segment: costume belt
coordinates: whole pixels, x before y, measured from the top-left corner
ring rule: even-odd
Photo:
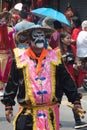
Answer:
[[[50,103],[46,104],[41,104],[33,106],[26,105],[22,105],[20,106],[21,108],[32,109],[42,110],[47,109],[53,108],[60,105],[58,104],[60,103]]]

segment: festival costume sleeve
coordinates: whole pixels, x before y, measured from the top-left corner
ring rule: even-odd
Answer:
[[[77,92],[77,88],[75,84],[69,74],[62,63],[61,65],[60,63],[59,67],[56,68],[57,72],[56,76],[57,78],[57,85],[56,83],[57,87],[57,92],[56,90],[57,94],[57,98],[59,99],[59,102],[61,102],[63,94],[64,92],[66,96],[67,96],[68,100],[68,101],[73,103],[77,100],[80,101],[81,95],[81,94]]]
[[[15,61],[13,61],[13,62],[10,74],[8,82],[6,87],[5,90],[3,99],[1,100],[4,105],[7,106],[11,106],[15,105],[15,103],[14,99],[16,95],[18,87],[18,81],[19,83],[18,77],[19,79],[18,71],[16,67]]]

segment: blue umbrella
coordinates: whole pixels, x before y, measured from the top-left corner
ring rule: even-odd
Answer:
[[[68,20],[63,13],[60,12],[54,9],[50,8],[46,8],[42,7],[44,8],[40,8],[32,10],[31,12],[37,15],[38,16],[47,16],[55,20],[57,20],[62,23],[67,24],[65,25],[71,26],[70,22]]]

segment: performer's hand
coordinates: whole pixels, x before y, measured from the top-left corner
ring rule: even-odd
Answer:
[[[74,104],[74,109],[76,109],[81,108],[82,110],[81,104]]]
[[[11,118],[13,115],[13,110],[6,110],[5,112],[6,118],[9,123],[11,122]]]
[[[78,115],[79,109],[83,109],[82,108],[80,101],[76,101],[74,104],[74,110]]]
[[[76,113],[82,118],[84,118],[84,113],[85,115],[86,111],[84,111],[81,105],[81,103],[77,102],[79,103],[75,103],[74,106],[74,108],[73,108]]]

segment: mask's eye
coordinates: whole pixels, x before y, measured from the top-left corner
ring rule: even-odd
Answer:
[[[45,37],[45,35],[43,34],[39,35],[42,37]]]
[[[34,34],[33,37],[35,38],[39,35]]]

